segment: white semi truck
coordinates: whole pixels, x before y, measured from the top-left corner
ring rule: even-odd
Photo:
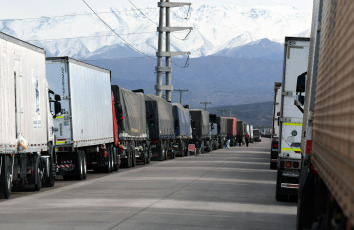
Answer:
[[[111,89],[111,75],[109,70],[104,69],[67,57],[54,57],[47,58],[46,65],[48,81],[53,90],[61,94],[62,114],[54,119],[55,132],[57,136],[57,152],[59,173],[66,179],[86,179],[88,169],[93,169],[96,171],[104,171],[108,173],[118,169],[119,162],[118,149],[118,134],[116,118],[113,115],[115,111],[114,106],[114,100]]]
[[[291,37],[286,37],[284,47],[284,65],[281,96],[282,94],[280,117],[280,126],[279,147],[278,164],[276,188],[276,200],[285,200],[293,197],[297,197],[298,193],[301,158],[301,138],[303,114],[294,104],[294,97],[296,94],[296,89],[297,77],[307,71],[310,40],[309,38]]]
[[[0,32],[0,50],[1,54],[0,65],[0,166],[0,198],[10,198],[12,187],[16,185],[30,185],[37,191],[41,189],[42,185],[49,186],[53,186],[55,181],[56,169],[56,160],[55,147],[56,143],[53,124],[53,114],[61,112],[60,103],[60,97],[55,95],[56,101],[54,101],[50,98],[50,94],[54,94],[48,87],[46,76],[45,57],[45,52],[43,49],[22,41]],[[55,102],[56,113],[51,112],[50,102]]]
[[[348,1],[340,0],[336,1],[316,0],[313,3],[313,11],[311,35],[311,42],[309,59],[308,74],[298,78],[297,96],[296,100],[297,104],[303,105],[304,115],[302,142],[302,164],[299,193],[297,207],[297,229],[331,229],[354,230],[354,141],[353,137],[354,97],[354,69],[353,60],[354,48],[353,31],[354,16],[353,12],[354,6],[354,1]],[[302,94],[306,93],[305,99]]]

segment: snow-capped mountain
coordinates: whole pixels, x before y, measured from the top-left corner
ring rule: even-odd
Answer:
[[[140,51],[148,55],[154,56],[157,49],[157,35],[156,28],[158,23],[159,11],[158,7],[148,7],[138,10],[133,7],[130,8],[111,8],[98,11],[101,18],[114,30],[115,34],[94,14],[90,12],[78,13],[56,17],[42,17],[37,19],[15,20],[0,20],[0,31],[45,48],[48,56],[60,56],[65,55],[80,59],[99,58],[121,58],[143,56],[131,48],[126,42]],[[189,15],[186,7],[178,8],[172,8],[171,21],[172,26],[194,27],[187,40],[183,40],[189,31],[175,32],[171,38],[172,49],[179,51],[191,51],[191,57],[198,57],[212,55],[225,50],[231,49],[266,38],[275,42],[283,42],[285,36],[309,36],[311,13],[298,10],[292,7],[283,6],[275,7],[255,7],[251,8],[222,5],[192,5]],[[186,16],[191,16],[186,20]]]

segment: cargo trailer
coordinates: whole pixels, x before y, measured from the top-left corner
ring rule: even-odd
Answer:
[[[9,198],[13,187],[19,185],[24,186],[30,186],[37,191],[41,189],[42,185],[47,186],[53,186],[55,182],[56,170],[57,163],[55,150],[56,144],[53,123],[53,114],[58,114],[61,112],[59,95],[54,96],[54,92],[49,89],[46,77],[45,58],[45,50],[0,32],[0,50],[1,54],[0,67],[0,176],[0,198]],[[54,103],[55,110],[52,113],[50,103]]]
[[[55,133],[57,137],[57,153],[59,173],[66,179],[86,179],[88,169],[92,169],[96,171],[104,171],[108,173],[118,169],[119,162],[118,149],[118,134],[114,124],[116,124],[114,113],[114,99],[111,90],[111,75],[109,70],[104,69],[67,57],[51,57],[46,59],[46,66],[48,82],[53,89],[61,94],[62,104],[62,115],[56,117],[54,121]]]

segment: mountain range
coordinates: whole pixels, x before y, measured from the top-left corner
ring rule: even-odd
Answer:
[[[225,5],[193,5],[189,11],[186,7],[172,9],[171,19],[173,26],[194,27],[190,34],[186,31],[173,33],[171,37],[171,49],[177,51],[191,51],[188,68],[182,68],[187,60],[186,56],[173,59],[172,83],[175,89],[190,89],[183,96],[183,103],[198,107],[202,101],[210,101],[213,106],[230,105],[272,101],[273,81],[280,81],[282,73],[283,43],[285,36],[308,36],[310,30],[311,12],[305,12],[289,6],[269,7],[241,7]],[[45,49],[48,56],[68,56],[112,70],[112,83],[130,89],[143,88],[146,93],[154,93],[154,87],[156,79],[154,71],[156,65],[157,37],[156,29],[160,10],[156,7],[131,8],[102,8],[97,12],[101,19],[110,26],[111,30],[94,14],[89,12],[78,12],[68,15],[17,20],[0,20],[0,31],[29,42]],[[176,91],[173,95],[173,101],[179,101],[179,95]],[[184,40],[187,35],[188,39]]]

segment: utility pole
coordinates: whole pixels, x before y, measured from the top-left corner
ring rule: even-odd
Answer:
[[[171,57],[186,54],[190,55],[190,52],[171,52],[170,47],[170,38],[171,32],[177,31],[188,30],[186,29],[192,30],[192,27],[170,27],[170,7],[180,7],[186,5],[191,5],[191,3],[174,2],[170,2],[170,0],[161,0],[158,3],[158,7],[160,7],[159,20],[159,26],[157,30],[159,34],[158,39],[158,50],[156,54],[157,58],[157,65],[155,69],[157,73],[155,89],[156,91],[156,95],[161,97],[162,93],[162,90],[166,90],[165,91],[166,98],[165,96],[166,101],[171,102],[171,92],[173,88],[171,84],[171,74],[172,70],[171,63]],[[163,51],[163,36],[164,32],[166,35],[165,51]],[[164,27],[164,18],[163,16],[166,8],[166,24]],[[165,85],[162,85],[162,75],[165,74]],[[165,57],[165,66],[163,66],[163,57]]]
[[[206,106],[207,104],[211,104],[211,102],[200,102],[200,104],[204,104],[205,105],[205,109],[206,111]]]
[[[187,92],[190,90],[186,89],[178,89],[173,91],[178,91],[180,94],[180,104],[183,104],[181,103],[182,99],[182,94],[183,92]]]

